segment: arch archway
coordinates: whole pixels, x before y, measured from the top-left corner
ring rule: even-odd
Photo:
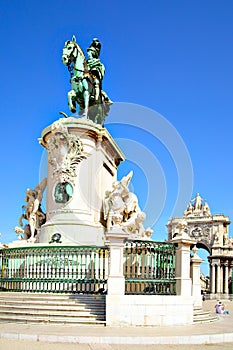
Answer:
[[[199,248],[198,255],[203,259],[202,250],[204,253],[204,258],[206,266],[208,266],[210,280],[209,287],[211,298],[227,297],[228,295],[232,293],[231,282],[231,277],[233,270],[233,238],[229,238],[228,228],[230,221],[228,216],[224,216],[223,214],[211,215],[210,212],[206,215],[203,210],[193,210],[192,213],[186,211],[184,216],[179,218],[173,218],[169,220],[167,225],[168,231],[168,239],[170,240],[177,235],[178,229],[181,224],[186,226],[185,231],[188,236],[195,241],[196,246]]]

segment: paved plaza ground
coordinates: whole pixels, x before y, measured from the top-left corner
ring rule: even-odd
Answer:
[[[182,350],[211,349],[209,350],[229,349],[233,349],[233,301],[224,301],[226,308],[230,311],[230,315],[220,316],[219,320],[215,322],[204,324],[196,324],[188,326],[162,327],[132,327],[128,328],[122,327],[117,328],[97,326],[92,327],[82,326],[53,325],[45,324],[29,324],[1,323],[0,328],[0,350],[23,350],[27,349],[34,350],[109,350],[154,350],[176,349]],[[214,307],[216,300],[211,301],[205,301],[203,304],[203,310],[210,310],[214,312]]]
[[[60,343],[38,342],[26,341],[6,340],[0,339],[0,349],[3,350],[59,350],[179,350],[220,350],[228,350],[233,349],[233,343],[204,344],[196,345],[191,344],[179,345],[169,345],[171,344],[161,345],[156,344],[150,345],[145,345],[137,344],[133,345],[115,344],[82,344]]]

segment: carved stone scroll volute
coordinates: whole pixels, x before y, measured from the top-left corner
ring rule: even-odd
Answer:
[[[59,183],[72,182],[70,183],[74,184],[74,179],[76,175],[76,167],[81,160],[86,158],[83,154],[82,156],[83,146],[81,141],[76,135],[68,133],[68,128],[59,121],[58,121],[53,124],[51,129],[52,135],[49,139],[47,143],[46,147],[48,151],[48,162],[52,165],[53,171],[52,175],[55,180]]]

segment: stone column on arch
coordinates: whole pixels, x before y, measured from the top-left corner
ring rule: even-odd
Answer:
[[[229,275],[231,278],[232,280],[233,270],[233,261],[231,261],[229,265]],[[229,294],[233,294],[233,286],[232,284],[230,291],[229,289]],[[232,282],[233,284],[233,281]]]
[[[219,293],[217,294],[221,293],[221,265],[219,261],[217,264],[217,272],[216,276],[217,284],[216,293]]]
[[[224,294],[228,294],[228,281],[229,271],[228,262],[227,260],[224,264],[224,288],[223,290]]]
[[[216,292],[216,287],[215,289],[216,283],[216,267],[215,263],[212,262],[211,265],[211,294],[215,294]]]
[[[224,293],[224,265],[222,262],[220,265],[221,275],[220,273],[221,278],[220,283],[220,293]]]

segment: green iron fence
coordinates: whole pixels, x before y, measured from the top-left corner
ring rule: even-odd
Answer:
[[[107,292],[107,282],[109,271],[109,250],[105,247],[64,246],[42,247],[5,248],[0,250],[0,290],[15,291],[57,293],[81,293],[86,294],[91,293],[102,294]],[[170,295],[175,294],[175,248],[173,244],[168,242],[140,241],[129,241],[125,242],[124,257],[125,294],[151,294]]]
[[[175,278],[175,248],[174,244],[167,242],[141,241],[127,241],[125,247],[125,256],[124,273],[126,281],[125,284],[125,294],[149,294],[172,295],[176,295],[175,286],[176,285]]]
[[[1,269],[0,290],[14,291],[64,293],[102,293],[106,292],[106,287],[108,272],[108,249],[99,247],[59,247],[36,247],[8,248],[0,250],[0,259]]]

